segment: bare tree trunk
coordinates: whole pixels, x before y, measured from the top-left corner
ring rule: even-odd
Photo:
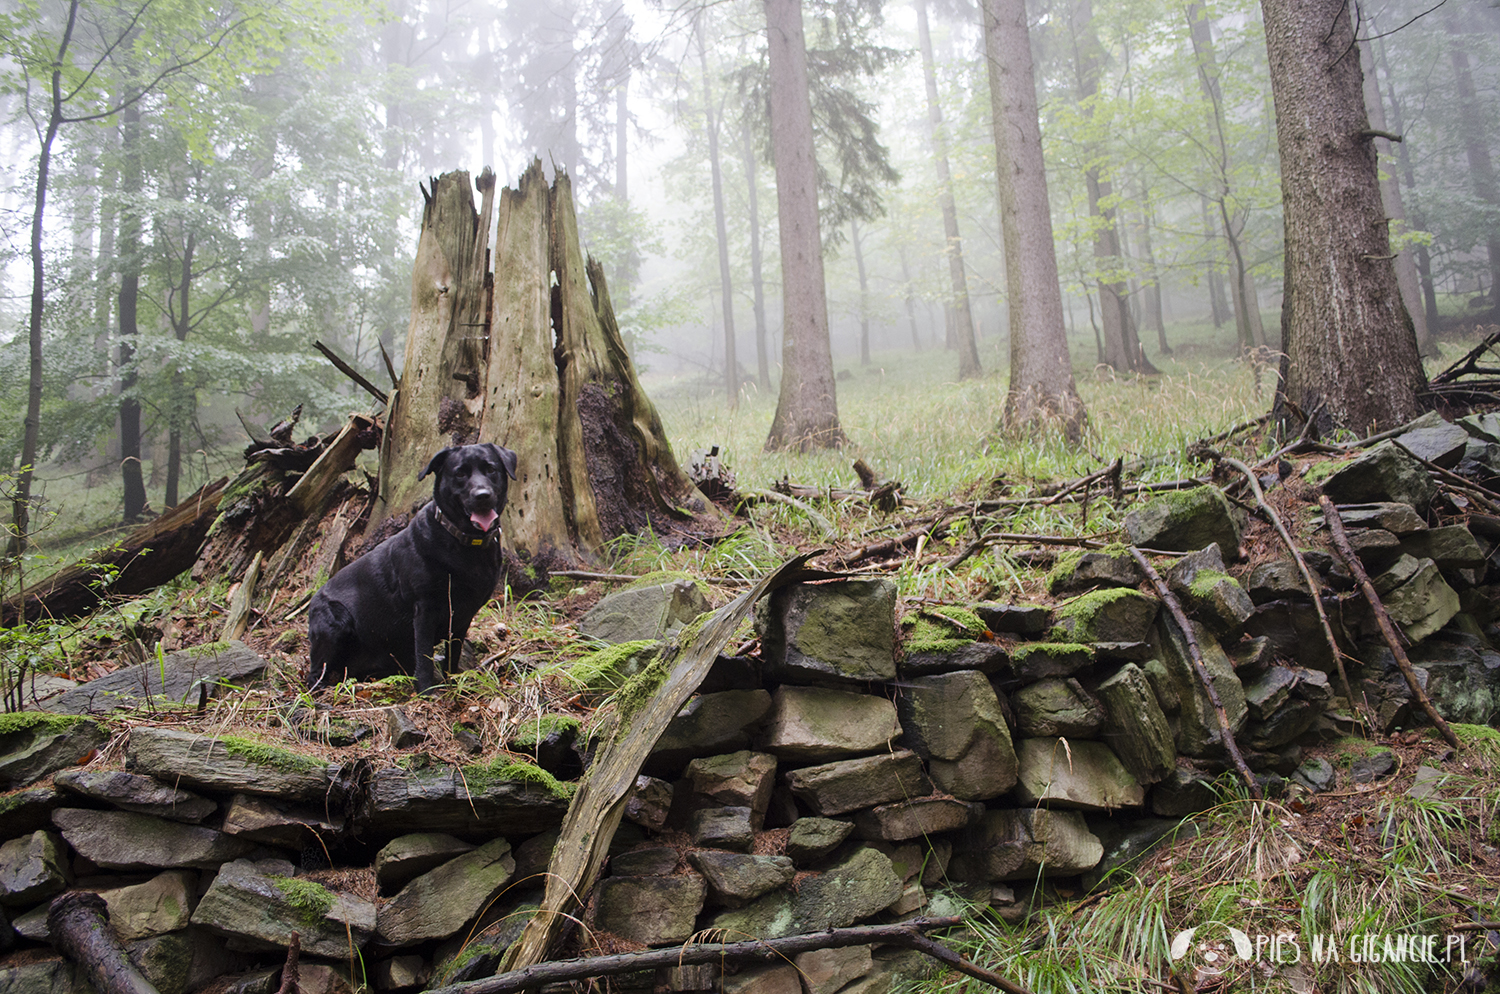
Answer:
[[[869,304],[867,275],[861,241],[861,233],[857,219],[851,218],[851,241],[856,262],[858,281],[860,290],[859,307],[861,364],[869,365],[871,361],[870,354]]]
[[[817,176],[801,0],[765,0],[768,34],[772,147],[776,179],[783,281],[783,370],[777,407],[765,446],[767,450],[828,448],[840,446],[847,440],[838,419],[817,201]]]
[[[165,483],[164,506],[169,508],[177,505],[181,467],[183,430],[193,415],[196,404],[180,370],[174,368],[171,378],[171,395],[169,399],[169,444],[167,474]],[[184,239],[180,275],[181,281],[174,312],[171,316],[174,335],[178,342],[184,342],[191,329],[190,290],[193,276],[192,265],[196,242],[196,234],[189,230]]]
[[[1413,331],[1395,280],[1363,94],[1363,82],[1348,0],[1262,0],[1281,164],[1286,264],[1281,376],[1274,412],[1285,425],[1300,416],[1365,434],[1398,425],[1417,414],[1417,392],[1425,384]]]
[[[1431,356],[1437,353],[1437,344],[1428,324],[1422,305],[1421,292],[1416,266],[1411,252],[1403,248],[1393,262],[1403,301],[1414,327],[1420,353]],[[1388,130],[1372,46],[1366,39],[1360,42],[1362,63],[1367,67],[1364,73],[1364,97],[1372,129],[1383,132]],[[1407,221],[1399,180],[1393,170],[1387,170],[1380,182],[1381,197],[1389,221],[1404,228]],[[1378,154],[1390,161],[1393,143],[1384,138],[1375,138],[1374,146]]]
[[[771,388],[768,354],[768,338],[765,315],[764,287],[755,157],[748,115],[741,121],[742,155],[746,180],[749,214],[750,257],[757,360],[757,379],[760,389],[768,393]]]
[[[902,278],[905,286],[904,303],[915,351],[922,352],[922,345],[915,315],[914,299],[911,290],[911,276],[905,244],[898,244],[897,249],[902,271]]]
[[[705,130],[709,154],[724,327],[724,348],[725,352],[724,385],[728,407],[731,411],[738,409],[739,389],[739,374],[733,308],[733,286],[729,257],[729,249],[718,141],[719,120],[715,114],[706,51],[706,42],[700,13],[697,28],[704,100]]]
[[[27,548],[30,532],[30,504],[35,465],[40,446],[40,413],[43,388],[43,347],[42,324],[45,301],[44,262],[42,243],[43,221],[50,174],[51,150],[62,121],[61,65],[69,47],[80,0],[72,0],[64,33],[51,77],[50,103],[47,128],[40,143],[37,178],[30,235],[30,258],[33,277],[28,328],[28,374],[27,407],[24,420],[20,472],[12,508],[12,526],[7,545],[7,554],[15,556]]]
[[[1500,208],[1500,189],[1497,185],[1495,171],[1485,139],[1487,125],[1479,105],[1468,54],[1460,42],[1462,30],[1451,7],[1443,12],[1443,26],[1449,37],[1449,54],[1455,72],[1459,114],[1463,124],[1465,152],[1474,193],[1479,200],[1492,208]],[[1500,232],[1491,227],[1485,238],[1490,270],[1490,302],[1493,310],[1500,311]]]
[[[1135,325],[1127,305],[1128,289],[1124,281],[1110,274],[1123,263],[1117,231],[1114,207],[1103,206],[1112,198],[1112,186],[1099,165],[1091,165],[1085,174],[1090,216],[1097,219],[1093,249],[1096,265],[1101,274],[1097,279],[1105,346],[1105,362],[1120,371],[1155,373],[1156,369],[1146,360]],[[1084,105],[1085,119],[1093,118],[1092,100],[1097,94],[1103,52],[1094,26],[1091,0],[1073,0],[1070,10],[1070,30],[1072,35],[1079,99]]]
[[[123,369],[119,420],[121,445],[121,469],[124,492],[123,522],[132,524],[142,516],[147,505],[141,461],[141,404],[133,394],[138,378],[134,365],[134,348],[131,341],[138,333],[137,319],[142,248],[140,219],[134,208],[127,208],[121,219],[119,240],[122,272],[119,300],[120,365]],[[143,185],[140,146],[140,112],[138,103],[132,103],[122,111],[121,122],[123,160],[121,190],[127,200],[140,193]]]
[[[1166,337],[1159,267],[1155,258],[1151,238],[1151,230],[1153,219],[1153,206],[1149,193],[1143,185],[1141,196],[1141,214],[1140,223],[1141,247],[1148,267],[1148,281],[1143,290],[1146,302],[1147,317],[1158,334],[1159,351],[1164,355],[1170,355],[1172,351]]]
[[[1422,294],[1423,310],[1427,326],[1435,342],[1440,319],[1427,245],[1418,243],[1413,254]],[[1402,181],[1407,191],[1415,195],[1416,186],[1410,139],[1404,139],[1397,147],[1397,155],[1402,171]],[[1393,82],[1388,84],[1387,93],[1389,100],[1391,123],[1394,133],[1403,134],[1404,129],[1400,102]],[[1410,210],[1411,225],[1418,230],[1425,230],[1425,219],[1414,197]],[[1377,49],[1382,69],[1389,81],[1391,76],[1385,57],[1383,40]]]
[[[1033,66],[1024,0],[986,0],[983,7],[985,49],[991,100],[1010,325],[1010,380],[1003,421],[1009,431],[1024,432],[1054,423],[1071,439],[1079,438],[1086,420],[1086,410],[1076,391],[1068,353],[1044,165]]]
[[[939,187],[939,202],[945,233],[945,254],[948,264],[954,312],[954,342],[959,352],[959,379],[977,378],[982,372],[968,290],[949,163],[948,149],[938,91],[926,0],[916,0],[919,43],[922,57],[928,113],[927,118],[929,140],[932,146]]]
[[[1215,329],[1220,328],[1232,314],[1231,308],[1225,298],[1225,291],[1223,277],[1218,264],[1218,252],[1216,244],[1215,226],[1211,217],[1209,199],[1205,196],[1201,200],[1204,236],[1204,244],[1209,256],[1205,277],[1208,288],[1213,322]]]

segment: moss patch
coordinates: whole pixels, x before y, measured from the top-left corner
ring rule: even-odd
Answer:
[[[483,793],[500,783],[522,783],[540,786],[553,796],[563,799],[570,799],[576,791],[576,784],[561,782],[544,769],[532,764],[498,757],[488,763],[469,765],[462,768],[463,779],[471,793]]]
[[[973,643],[973,637],[961,637],[946,620],[938,621],[921,614],[908,616],[902,619],[902,626],[905,630],[903,648],[907,654],[939,654],[957,651]]]
[[[0,713],[0,736],[30,731],[60,732],[89,719],[80,715],[67,715],[38,711],[21,711],[23,712]]]
[[[231,647],[230,643],[226,641],[217,641],[186,647],[181,651],[192,657],[201,657],[220,654],[229,651]]]
[[[567,715],[545,714],[535,721],[525,722],[511,742],[511,747],[517,749],[533,748],[550,734],[568,729],[577,729],[582,726],[578,718]]]
[[[322,760],[245,738],[226,736],[216,740],[232,756],[254,764],[271,767],[288,774],[323,773],[328,765]]]
[[[639,673],[626,682],[615,695],[616,711],[619,723],[615,737],[623,736],[628,730],[633,716],[645,707],[667,681],[670,675],[670,669],[659,656]]]
[[[638,640],[613,645],[585,656],[565,668],[567,676],[581,686],[594,690],[611,690],[623,687],[642,667],[638,663],[632,667],[632,661],[660,647],[660,643],[653,640]]]
[[[1045,585],[1049,592],[1055,592],[1056,588],[1073,575],[1081,562],[1086,550],[1077,549],[1060,554],[1056,559],[1053,567],[1046,576]]]
[[[1222,582],[1236,583],[1233,577],[1226,573],[1210,570],[1202,570],[1195,577],[1193,581],[1188,587],[1193,597],[1206,600],[1213,597],[1217,586]]]
[[[707,598],[711,595],[711,588],[704,581],[690,573],[683,571],[664,570],[648,573],[620,587],[621,591],[661,585],[684,580],[692,582],[699,591]]]
[[[307,880],[283,876],[271,876],[270,880],[290,908],[295,910],[301,922],[311,930],[319,928],[325,915],[333,908],[335,896],[320,884]]]

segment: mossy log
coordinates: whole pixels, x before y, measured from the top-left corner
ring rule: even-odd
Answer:
[[[207,485],[160,516],[130,532],[116,544],[28,586],[0,604],[0,626],[13,626],[22,620],[83,615],[94,609],[106,595],[127,595],[145,592],[175,577],[193,563],[217,512],[227,481],[222,478]],[[115,575],[106,588],[99,581],[111,571]]]

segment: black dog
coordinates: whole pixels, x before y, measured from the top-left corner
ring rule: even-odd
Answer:
[[[326,678],[377,678],[402,672],[415,673],[418,691],[426,692],[439,682],[433,654],[442,643],[448,666],[455,666],[473,616],[493,594],[502,573],[499,514],[506,502],[508,478],[515,479],[517,454],[496,444],[486,443],[444,449],[436,454],[417,479],[434,474],[434,499],[417,512],[407,527],[337,573],[314,595],[309,612],[309,688],[314,688]]]

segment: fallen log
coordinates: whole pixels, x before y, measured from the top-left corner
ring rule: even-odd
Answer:
[[[47,911],[47,922],[52,943],[69,959],[78,965],[87,977],[92,988],[100,994],[158,994],[157,990],[130,960],[110,924],[105,901],[96,893],[83,891],[68,891],[52,901]]]
[[[216,514],[227,480],[222,478],[207,485],[155,519],[133,530],[116,544],[29,585],[0,603],[0,626],[10,627],[22,622],[41,618],[79,616],[92,610],[108,595],[130,595],[145,592],[175,577],[193,564]],[[107,584],[100,580],[110,573],[114,574]]]
[[[949,948],[923,934],[925,930],[957,926],[963,919],[956,918],[920,919],[899,924],[852,927],[764,940],[700,944],[541,963],[474,981],[431,989],[427,994],[507,994],[553,984],[644,970],[720,962],[724,963],[754,961],[789,962],[794,955],[813,950],[875,944],[892,945],[919,950],[963,974],[1012,994],[1030,994],[1028,989],[967,960]]]

